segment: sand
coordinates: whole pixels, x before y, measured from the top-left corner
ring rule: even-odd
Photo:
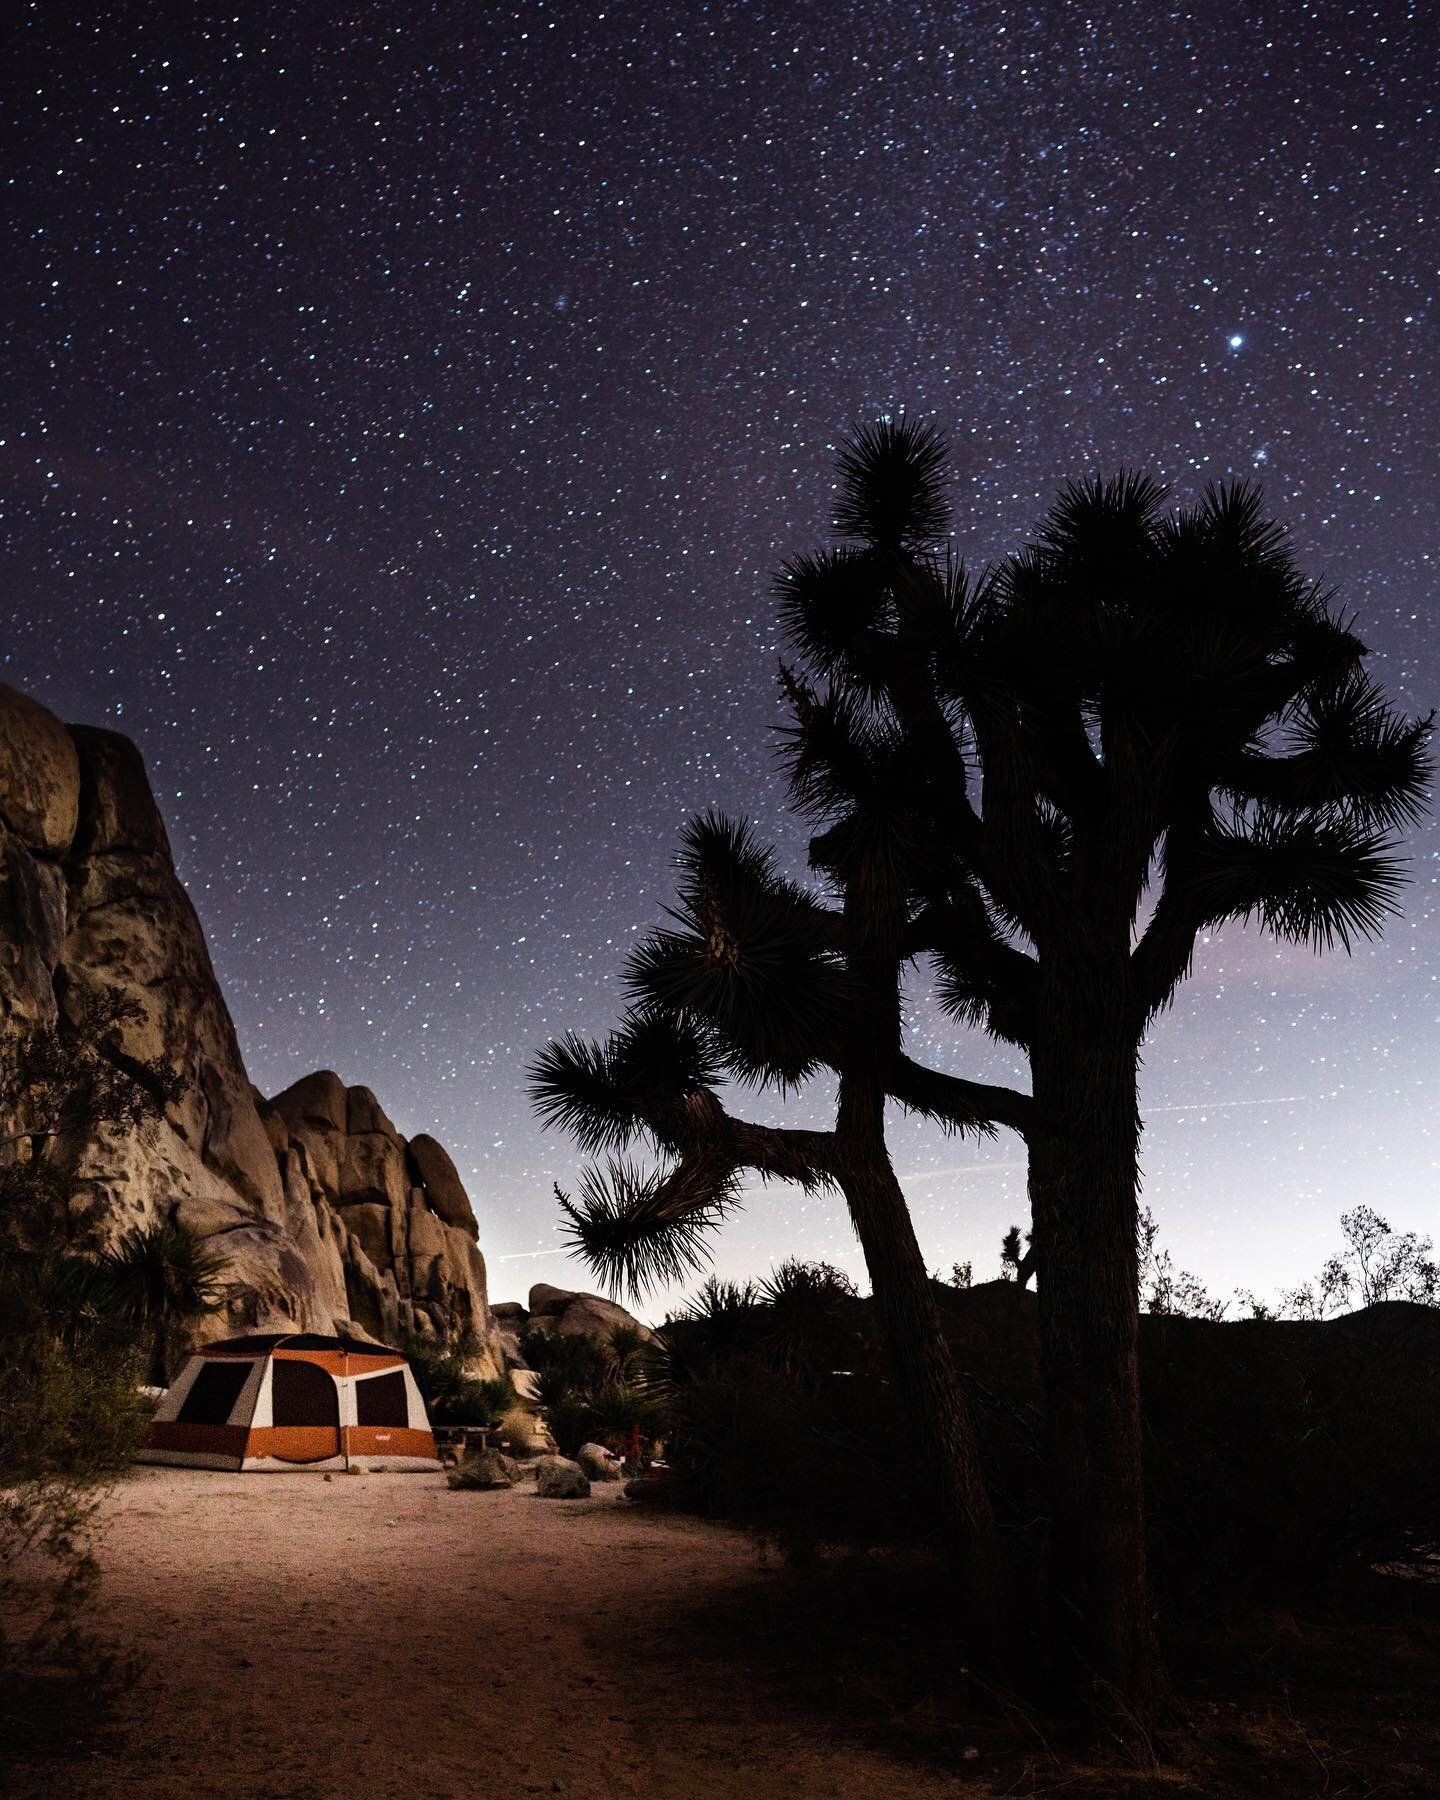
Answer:
[[[745,1535],[723,1526],[634,1507],[612,1484],[584,1502],[540,1501],[531,1483],[505,1493],[451,1493],[440,1476],[230,1475],[145,1468],[115,1487],[104,1506],[102,1624],[145,1660],[111,1738],[76,1763],[22,1771],[20,1793],[308,1800],[337,1795],[498,1796],[581,1791],[593,1796],[896,1796],[975,1791],[969,1783],[893,1761],[884,1750],[847,1740],[749,1663],[697,1637],[695,1621],[711,1603],[734,1612],[785,1576]]]

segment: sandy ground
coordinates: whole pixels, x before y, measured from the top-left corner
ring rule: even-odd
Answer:
[[[243,1796],[248,1800],[385,1795],[461,1797],[585,1791],[589,1796],[904,1796],[974,1792],[970,1783],[894,1761],[884,1749],[853,1742],[802,1709],[753,1664],[708,1643],[693,1627],[707,1606],[759,1605],[782,1574],[744,1535],[714,1524],[638,1509],[610,1485],[586,1502],[540,1501],[531,1483],[505,1493],[450,1493],[440,1476],[229,1475],[143,1468],[115,1489],[104,1507],[102,1622],[145,1660],[111,1743],[75,1762],[22,1770],[16,1795]]]

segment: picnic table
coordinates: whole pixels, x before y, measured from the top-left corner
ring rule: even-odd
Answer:
[[[441,1463],[458,1465],[466,1459],[498,1444],[501,1434],[498,1426],[438,1426],[432,1428]]]

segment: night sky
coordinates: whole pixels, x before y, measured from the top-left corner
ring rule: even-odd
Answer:
[[[1440,126],[1434,106],[1440,23],[1420,6],[1239,6],[662,3],[59,7],[46,0],[2,26],[6,367],[0,454],[6,595],[3,676],[71,719],[121,728],[142,746],[257,1084],[271,1092],[320,1065],[372,1086],[403,1131],[434,1130],[470,1182],[497,1299],[585,1276],[557,1255],[553,1180],[572,1181],[578,1158],[530,1120],[522,1066],[549,1034],[612,1023],[625,948],[671,895],[670,858],[684,817],[711,804],[753,818],[797,866],[804,844],[774,768],[775,564],[825,537],[834,443],[851,422],[903,407],[953,434],[957,549],[978,564],[1016,547],[1064,477],[1139,464],[1190,497],[1209,478],[1258,476],[1308,568],[1335,583],[1393,696],[1413,711],[1440,695],[1433,598],[1440,555]],[[1146,1191],[1174,1253],[1221,1290],[1301,1278],[1334,1247],[1340,1209],[1365,1199],[1403,1227],[1435,1225],[1440,1028],[1439,836],[1417,835],[1405,913],[1382,944],[1324,960],[1236,929],[1210,943],[1146,1053]],[[932,1266],[970,1255],[988,1276],[1004,1226],[1025,1219],[1022,1146],[1004,1136],[981,1151],[901,1120],[891,1138]],[[840,1202],[771,1190],[725,1230],[721,1271],[759,1274],[786,1251],[862,1267]],[[978,1038],[953,1046],[917,983],[912,1007],[920,1050],[967,1074],[1020,1079],[1017,1061]]]

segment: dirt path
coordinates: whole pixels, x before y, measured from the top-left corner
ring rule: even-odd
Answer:
[[[399,1794],[452,1799],[546,1793],[704,1797],[739,1793],[861,1797],[974,1792],[970,1784],[893,1761],[885,1752],[838,1740],[753,1669],[697,1641],[692,1620],[711,1603],[732,1610],[782,1578],[745,1536],[716,1525],[637,1509],[610,1486],[587,1502],[539,1501],[531,1484],[503,1493],[450,1493],[439,1476],[237,1476],[145,1468],[117,1488],[105,1506],[103,1614],[106,1626],[147,1659],[138,1687],[125,1703],[117,1745],[77,1767],[32,1769],[17,1792],[296,1800]]]

